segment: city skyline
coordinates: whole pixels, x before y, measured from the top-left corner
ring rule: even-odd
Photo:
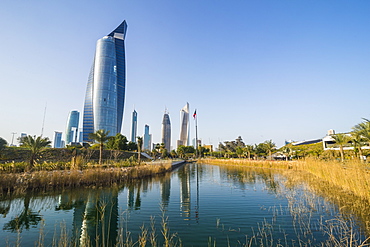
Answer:
[[[94,61],[88,79],[85,100],[83,118],[83,141],[90,141],[89,134],[101,129],[108,131],[111,137],[121,132],[124,108],[126,75],[125,58],[125,47],[124,42],[127,30],[127,24],[125,19],[119,26],[110,33],[97,41]]]
[[[0,3],[0,15],[2,40],[0,63],[0,69],[3,101],[9,103],[0,109],[0,115],[7,119],[0,124],[0,136],[11,143],[13,133],[25,133],[39,136],[43,126],[44,110],[47,103],[43,135],[52,139],[54,131],[65,131],[65,119],[70,110],[76,108],[82,115],[87,80],[96,47],[96,41],[113,29],[124,19],[130,24],[129,37],[126,41],[127,79],[125,105],[133,105],[140,114],[138,136],[142,135],[143,125],[148,124],[153,135],[153,143],[161,143],[161,123],[164,107],[170,111],[173,137],[171,145],[175,147],[179,134],[180,117],[178,111],[185,102],[190,102],[190,113],[197,107],[199,137],[204,143],[216,146],[220,142],[242,137],[246,144],[260,143],[271,139],[279,146],[283,146],[285,140],[304,140],[322,138],[330,128],[337,132],[347,132],[364,118],[370,118],[369,101],[366,92],[370,91],[369,50],[370,34],[368,30],[370,2],[361,1],[352,2],[338,1],[312,2],[236,1],[201,1],[171,2],[160,0],[153,2],[121,2],[113,0],[108,4],[104,2],[74,2],[67,0],[62,2],[14,1],[4,1]],[[131,112],[125,109],[121,133],[129,138],[131,131]],[[19,33],[28,38],[27,42],[9,37],[19,37]],[[194,124],[191,123],[191,141],[194,137]]]

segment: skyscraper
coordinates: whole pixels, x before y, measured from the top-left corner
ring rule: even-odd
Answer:
[[[132,125],[131,138],[131,142],[135,142],[136,144],[137,130],[137,113],[135,109],[132,114]]]
[[[187,104],[180,110],[180,138],[177,143],[177,146],[183,145],[188,146],[189,144],[189,103],[185,103]]]
[[[56,148],[60,148],[64,147],[62,145],[62,132],[54,131],[54,138],[53,147]]]
[[[171,126],[169,114],[166,112],[165,112],[163,117],[162,126],[162,143],[164,143],[165,147],[169,153],[170,150],[171,144]]]
[[[74,110],[70,112],[67,121],[67,125],[65,135],[65,141],[66,145],[70,144],[72,142],[78,141],[77,140],[76,136],[77,137],[79,121],[80,114],[78,111]]]
[[[110,136],[121,132],[124,106],[126,70],[125,67],[125,51],[124,42],[127,29],[126,21],[123,21],[115,30],[97,41],[96,50],[93,64],[90,73],[87,86],[84,108],[83,125],[83,141],[89,141],[88,135],[100,129],[103,129],[110,132]]]
[[[143,148],[144,150],[148,150],[151,151],[151,135],[149,133],[149,126],[147,125],[145,125],[144,132],[143,144]]]

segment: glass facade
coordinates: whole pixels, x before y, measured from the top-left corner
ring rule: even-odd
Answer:
[[[68,146],[69,143],[77,141],[76,135],[78,131],[79,120],[80,114],[78,111],[71,111],[69,114],[67,121],[67,125],[65,135],[65,142]]]
[[[62,132],[55,131],[54,134],[54,138],[53,147],[56,148],[60,148],[64,147],[62,145]]]
[[[163,117],[162,126],[162,143],[164,143],[165,147],[168,150],[166,151],[170,151],[171,145],[171,125],[169,115],[168,113],[165,113]]]
[[[151,151],[151,135],[149,133],[149,126],[147,125],[145,125],[144,132],[143,144],[144,150],[148,150]]]
[[[180,114],[180,139],[178,142],[178,146],[179,144],[182,145],[189,146],[189,103],[188,103],[181,109]]]
[[[93,64],[90,73],[88,81],[85,99],[83,123],[83,141],[89,141],[88,135],[100,129],[108,130],[112,136],[121,132],[124,106],[125,84],[125,52],[124,41],[127,29],[126,21],[123,21],[117,28],[108,35],[102,38],[97,41],[96,50]]]
[[[136,110],[134,110],[132,116],[132,127],[131,138],[131,142],[135,142],[136,144],[137,130],[137,114]]]

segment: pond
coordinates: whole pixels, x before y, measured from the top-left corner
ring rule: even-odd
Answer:
[[[275,170],[219,166],[192,163],[182,166],[174,172],[157,177],[144,179],[134,182],[107,188],[92,188],[40,194],[28,194],[20,198],[8,198],[0,201],[0,227],[0,246],[56,246],[63,243],[69,246],[139,246],[146,238],[147,246],[155,245],[160,246],[167,244],[175,246],[317,246],[327,241],[346,241],[352,237],[361,242],[366,238],[357,226],[355,218],[350,215],[342,216],[337,207],[320,196],[315,194],[305,185],[286,186],[286,179]]]

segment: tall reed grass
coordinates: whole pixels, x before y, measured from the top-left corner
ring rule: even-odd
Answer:
[[[243,159],[204,159],[200,161],[209,164],[238,165],[252,167],[256,167],[278,169],[292,169],[296,171],[306,172],[326,182],[331,185],[339,188],[346,192],[362,198],[370,202],[370,167],[368,164],[364,164],[358,161],[349,161],[345,163],[334,161],[325,161],[310,159],[295,161],[254,161]]]
[[[370,172],[368,164],[364,164],[360,162],[350,161],[343,163],[335,161],[325,161],[310,159],[295,161],[253,161],[242,159],[204,159],[200,161],[209,164],[269,169],[273,169],[287,178],[286,185],[294,187],[297,184],[306,184],[310,187],[312,191],[326,198],[338,206],[342,213],[350,215],[355,214],[363,229],[370,235],[370,200]]]
[[[155,175],[171,171],[172,166],[170,161],[164,161],[160,163],[150,164],[150,163],[132,167],[119,167],[119,165],[102,167],[89,164],[89,167],[82,170],[77,169],[59,170],[44,170],[31,172],[15,173],[0,173],[0,195],[2,196],[11,193],[20,194],[31,190],[41,190],[73,188],[87,186],[109,186],[121,182]]]

